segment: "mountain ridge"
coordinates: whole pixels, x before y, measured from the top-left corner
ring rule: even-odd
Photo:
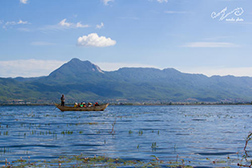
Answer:
[[[166,68],[162,70],[154,68],[121,68],[115,71],[102,71],[97,65],[93,64],[89,61],[82,61],[76,58],[74,58],[44,77],[24,79],[20,78],[14,78],[10,80],[3,78],[0,81],[0,102],[4,102],[18,99],[35,103],[42,102],[58,102],[61,94],[65,94],[68,101],[72,102],[76,101],[77,102],[87,100],[111,101],[115,102],[122,100],[129,102],[188,102],[192,101],[215,102],[225,101],[229,102],[252,101],[252,77],[216,76],[208,77],[202,74],[195,74],[183,73],[173,68]]]

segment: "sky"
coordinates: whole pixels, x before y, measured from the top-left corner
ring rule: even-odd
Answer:
[[[83,61],[88,60],[106,71],[112,71],[122,67],[152,67],[160,69],[169,68],[174,68],[182,72],[202,74],[209,76],[216,75],[252,76],[252,0],[246,0],[73,0],[0,0],[0,77],[30,77],[45,76],[73,58],[78,58]]]

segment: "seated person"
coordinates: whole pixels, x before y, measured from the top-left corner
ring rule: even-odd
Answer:
[[[92,107],[92,103],[88,102],[88,107]]]

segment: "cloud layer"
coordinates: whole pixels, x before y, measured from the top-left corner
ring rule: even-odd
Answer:
[[[37,60],[32,59],[28,60],[22,60],[4,61],[0,61],[0,77],[19,77],[17,76],[26,77],[33,77],[44,76],[48,75],[54,70],[59,67],[63,64],[65,63],[65,61],[51,60]]]
[[[31,24],[27,21],[24,21],[20,19],[19,21],[6,21],[8,22],[4,23],[3,28],[7,28],[9,26],[22,25]],[[2,21],[0,21],[0,24],[4,22]]]
[[[203,74],[209,77],[216,75],[225,76],[230,75],[242,77],[240,76],[247,76],[252,77],[252,67],[235,67],[231,68],[225,67],[194,67],[188,68],[183,67],[179,68],[176,68],[182,72],[188,73],[199,74]]]
[[[63,19],[63,20],[58,23],[58,24],[60,27],[71,28],[86,28],[90,26],[88,25],[84,25],[80,23],[82,22],[75,23],[77,24],[68,22],[67,23],[66,19]]]
[[[159,3],[168,2],[168,0],[157,0]]]
[[[103,26],[104,28],[104,23],[102,21],[100,25],[96,25],[96,28],[101,29]]]
[[[95,47],[105,47],[112,46],[116,44],[116,41],[111,39],[112,38],[107,38],[103,36],[101,36],[99,37],[96,33],[92,33],[86,36],[85,35],[81,37],[78,38],[77,44],[78,46]]]
[[[188,43],[182,47],[198,48],[227,48],[234,47],[238,47],[238,45],[232,43],[226,42],[191,42],[193,43]]]
[[[155,66],[143,64],[131,63],[116,62],[112,63],[108,62],[96,62],[98,63],[94,63],[97,64],[102,70],[107,71],[115,71],[119,69],[124,67],[139,68],[139,67],[144,68],[154,68],[158,69],[160,68]]]
[[[115,0],[102,0],[104,4],[104,5],[108,5],[109,2],[113,2]]]
[[[20,0],[20,3],[27,4],[28,0]]]
[[[49,75],[52,71],[58,68],[65,63],[67,63],[65,61],[51,60],[40,60],[31,59],[27,60],[23,60],[5,61],[0,61],[0,77],[19,77],[17,76],[25,77],[32,77],[45,76]],[[180,71],[187,73],[191,73],[204,74],[208,76],[216,75],[220,75],[222,76],[226,75],[243,76],[251,76],[252,78],[252,67],[237,67],[233,68],[221,67],[187,67],[188,68],[182,67],[178,68],[180,67],[174,67]],[[123,67],[146,67],[159,68],[154,66],[142,64],[126,63],[121,62],[117,63],[102,62],[98,62],[94,63],[97,64],[102,70],[109,71],[113,71]]]

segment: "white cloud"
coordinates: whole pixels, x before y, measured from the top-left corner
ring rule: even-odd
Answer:
[[[40,60],[30,59],[28,60],[20,60],[4,61],[0,61],[0,77],[19,77],[17,76],[26,77],[30,77],[47,76],[53,71],[58,68],[62,65],[68,61],[50,60]],[[248,76],[252,77],[252,67],[236,67],[232,68],[220,67],[198,67],[194,68],[186,67],[174,67],[178,70],[185,73],[203,74],[209,76],[217,75],[224,76],[228,75],[241,76]],[[120,69],[118,68],[127,67],[137,67],[154,68],[161,69],[159,68],[151,65],[131,63],[124,63],[120,62],[115,63],[103,62],[96,62],[95,64],[99,66],[102,70],[107,71],[114,71]]]
[[[63,26],[70,27],[72,23],[70,23],[66,22],[66,19],[64,19],[58,23],[60,24],[58,25],[65,27]]]
[[[20,3],[27,4],[28,0],[20,0]]]
[[[109,2],[113,2],[115,0],[102,0],[104,4],[104,5],[108,5]]]
[[[227,76],[225,75],[242,76],[248,76],[252,77],[252,67],[232,67],[234,68],[228,67],[230,68],[224,67],[192,67],[194,68],[186,67],[173,67],[176,69],[182,72],[186,73],[199,74],[203,74],[209,77],[213,76],[214,75]],[[151,65],[142,64],[130,63],[126,63],[118,62],[114,63],[104,62],[96,62],[95,64],[99,66],[102,70],[107,71],[114,71],[124,67],[136,67],[151,68],[162,69],[162,68]]]
[[[84,25],[80,23],[82,22],[78,22],[76,25],[77,28],[86,28],[90,26],[88,25]]]
[[[28,21],[25,21],[19,20],[17,24],[28,24]]]
[[[96,28],[101,29],[103,26],[104,28],[104,23],[102,21],[100,25],[96,25]]]
[[[74,23],[68,22],[66,18],[62,20],[57,24],[55,25],[48,25],[38,29],[43,31],[50,30],[61,30],[68,29],[81,28],[85,28],[90,27],[90,26],[86,24],[87,25],[84,25],[80,22]]]
[[[28,21],[24,21],[20,20],[17,22],[13,21],[9,21],[5,23],[6,27],[8,25],[14,25],[25,24],[29,24]]]
[[[235,67],[231,68],[221,67],[200,67],[188,68],[182,67],[184,68],[178,68],[178,70],[179,70],[186,73],[201,74],[203,74],[210,77],[216,75],[225,76],[229,75],[238,76],[248,76],[252,77],[252,67]]]
[[[157,0],[157,2],[161,3],[166,2],[168,2],[168,0]]]
[[[111,39],[112,38],[107,38],[103,36],[101,36],[99,37],[96,33],[92,33],[86,36],[85,35],[81,37],[78,38],[77,45],[81,46],[85,46],[90,47],[88,46],[95,47],[103,47],[112,46],[116,44],[116,41]]]
[[[16,77],[20,76],[25,77],[33,77],[44,76],[48,75],[54,70],[61,66],[61,65],[65,63],[65,61],[51,60],[39,60],[32,59],[28,60],[22,60],[4,61],[0,61],[0,77]]]
[[[82,22],[79,22],[75,24],[76,23],[67,22],[66,19],[64,19],[58,23],[59,27],[66,28],[86,28],[90,26],[88,25],[84,25],[80,23]],[[57,28],[57,26],[51,26],[51,28]]]
[[[15,22],[17,21],[7,21],[3,26],[3,28],[7,28],[9,26],[21,25],[30,24],[28,21],[18,20],[20,21]]]
[[[232,43],[224,42],[191,42],[193,43],[188,43],[183,46],[184,47],[199,48],[225,48],[236,47],[240,47],[237,45]]]
[[[137,68],[135,67],[139,68],[137,67],[151,68],[155,68],[159,69],[160,68],[150,65],[141,64],[131,63],[119,63],[121,62],[117,63],[119,62],[115,63],[103,62],[98,62],[94,64],[98,65],[102,70],[107,71],[114,71],[120,69],[118,68],[129,67],[133,67]]]

